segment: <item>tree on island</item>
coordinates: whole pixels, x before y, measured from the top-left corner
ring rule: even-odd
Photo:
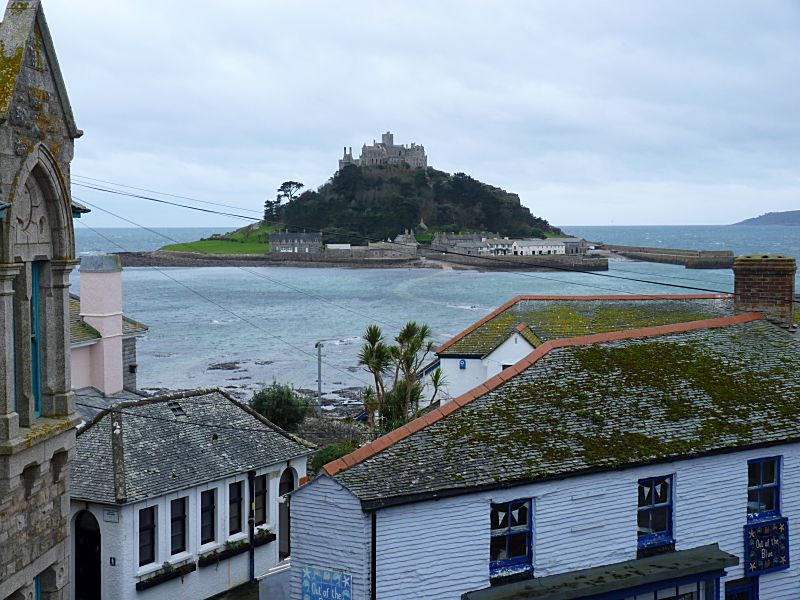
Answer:
[[[278,219],[281,205],[284,201],[288,203],[294,200],[299,191],[305,187],[302,183],[294,181],[284,181],[277,190],[276,200],[266,200],[264,207],[264,221],[269,222],[276,222]]]
[[[400,427],[419,412],[423,389],[420,376],[426,360],[433,350],[430,326],[413,322],[407,323],[396,337],[393,345],[387,343],[380,327],[376,325],[369,325],[363,337],[365,341],[359,354],[359,364],[365,367],[373,376],[375,387],[368,387],[365,393],[365,405],[369,425],[381,431],[387,431]],[[444,380],[439,370],[432,378],[435,396]],[[391,378],[391,386],[387,387],[386,377]]]

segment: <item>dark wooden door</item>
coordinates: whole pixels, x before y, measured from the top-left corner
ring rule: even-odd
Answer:
[[[88,511],[82,511],[76,519],[75,532],[75,600],[101,600],[101,537],[99,525],[95,517]]]

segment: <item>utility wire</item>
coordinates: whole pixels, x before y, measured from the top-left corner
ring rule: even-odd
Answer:
[[[521,267],[538,267],[556,271],[578,273],[612,279],[616,279],[665,287],[711,293],[732,295],[731,291],[726,291],[703,287],[682,285],[671,283],[654,281],[640,278],[628,277],[593,271],[587,271],[556,265],[540,263],[526,263]],[[144,196],[108,189],[80,184],[76,184],[103,192],[122,195],[161,203],[204,212],[256,221],[263,221],[261,219],[195,207]],[[582,284],[538,276],[525,273],[515,272],[521,275],[535,278],[548,280],[569,285],[576,285],[620,293],[633,294],[638,295],[638,293],[587,284]],[[498,257],[473,255],[447,250],[437,250],[439,253],[465,257],[498,263],[508,266],[508,262]],[[387,243],[403,246],[403,243],[388,241]],[[796,303],[800,303],[800,300],[792,300]],[[373,242],[383,241],[369,239]],[[150,231],[154,231],[148,228],[144,227]],[[271,224],[278,224],[276,221]]]
[[[275,433],[274,430],[250,428],[207,422],[186,420],[182,418],[177,418],[173,419],[151,415],[145,415],[118,407],[117,403],[104,406],[98,406],[76,401],[75,404],[82,407],[93,409],[100,411],[107,411],[130,416],[137,418],[148,419],[171,423],[177,423],[218,430],[222,429],[247,432],[260,433]],[[176,399],[177,402],[185,401],[188,405],[201,403],[208,405],[214,405],[218,403],[207,401],[199,402],[191,398],[185,399]],[[304,429],[303,434],[321,434],[330,433],[330,431],[319,429]],[[97,400],[95,396],[75,394],[76,398],[81,398]],[[149,398],[143,396],[142,400],[148,400]]]
[[[307,296],[363,318],[395,328],[400,329],[403,325],[391,322],[386,322],[337,303],[327,298],[302,289],[290,284],[271,277],[265,274],[250,270],[245,267],[236,264],[230,261],[224,259],[219,262],[226,263],[229,267],[238,268],[244,272]],[[144,226],[101,207],[72,195],[79,201],[137,227],[141,228],[153,234],[173,243],[179,244],[179,241],[157,230]],[[116,243],[117,247],[121,247]]]
[[[79,175],[73,175],[72,178],[86,180],[89,182],[95,182],[109,184],[118,187],[153,193],[164,196],[188,200],[204,204],[229,208],[250,212],[261,215],[262,211],[247,208],[233,205],[203,200],[192,197],[179,195],[146,188],[142,188],[95,178]]]
[[[220,303],[210,298],[188,285],[173,277],[163,270],[156,267],[152,267],[153,269],[172,281],[225,312],[244,322],[258,330],[296,350],[311,357],[316,361],[319,357],[269,331],[253,321],[241,315]],[[355,376],[351,372],[347,371],[325,361],[321,361],[327,366],[346,375],[351,378],[365,385],[373,385]],[[85,227],[92,231],[97,235],[116,246],[125,252],[129,252],[116,242],[81,221],[78,221]]]

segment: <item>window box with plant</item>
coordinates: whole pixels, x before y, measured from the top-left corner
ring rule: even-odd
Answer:
[[[246,538],[241,540],[226,542],[223,547],[217,548],[212,551],[199,556],[198,563],[199,567],[204,567],[217,564],[221,561],[243,553],[249,551],[249,542]]]
[[[276,540],[276,535],[267,529],[256,529],[254,537],[254,546],[257,547],[267,544]]]
[[[160,569],[148,576],[148,577],[137,582],[135,587],[137,591],[142,591],[176,578],[181,578],[197,569],[197,564],[193,562],[182,564],[178,566],[174,566],[168,562],[164,562]]]

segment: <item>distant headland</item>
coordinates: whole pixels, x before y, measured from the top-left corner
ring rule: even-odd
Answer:
[[[792,210],[794,211],[772,212],[766,213],[758,217],[750,218],[734,224],[735,225],[771,225],[794,226],[800,226],[800,210]]]

